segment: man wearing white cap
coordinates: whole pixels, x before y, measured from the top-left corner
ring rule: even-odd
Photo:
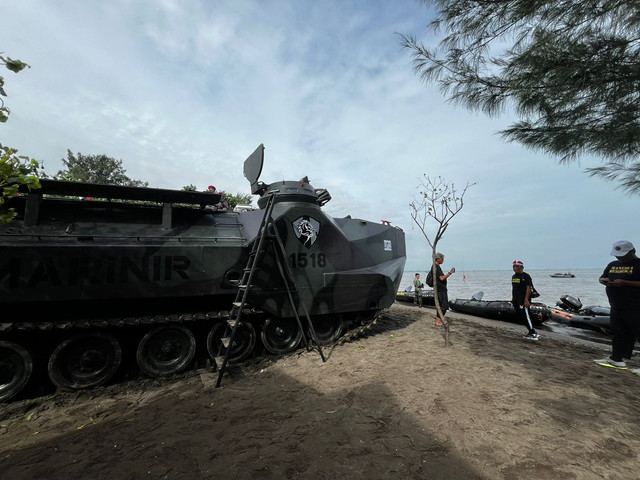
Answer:
[[[540,337],[533,326],[530,313],[531,298],[531,294],[533,290],[533,285],[531,276],[524,272],[524,266],[522,261],[514,259],[513,266],[514,273],[512,277],[512,302],[517,316],[521,323],[525,325],[528,329],[528,333],[523,337],[528,340],[537,341]]]
[[[612,333],[612,352],[609,358],[593,360],[599,365],[621,369],[626,369],[627,365],[624,360],[631,358],[635,340],[640,338],[640,259],[636,255],[636,251],[632,243],[628,241],[617,241],[613,246],[611,253],[617,260],[608,264],[598,281],[605,286],[610,305],[610,326]],[[640,369],[632,369],[633,373],[640,375]]]

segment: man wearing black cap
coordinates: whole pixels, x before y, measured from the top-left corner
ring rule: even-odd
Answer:
[[[540,337],[533,326],[530,313],[531,298],[531,294],[533,290],[533,283],[530,275],[524,272],[524,266],[522,261],[518,260],[514,260],[513,265],[513,269],[514,273],[512,277],[512,302],[520,322],[528,328],[528,333],[523,338],[534,341],[538,341]]]
[[[635,340],[640,338],[640,259],[636,255],[636,251],[632,243],[628,241],[618,241],[613,246],[611,253],[617,260],[608,264],[598,281],[606,287],[606,292],[610,305],[610,326],[612,333],[612,352],[609,358],[593,360],[599,365],[621,369],[626,369],[627,365],[624,360],[631,358]],[[640,375],[640,369],[632,369],[633,373]]]

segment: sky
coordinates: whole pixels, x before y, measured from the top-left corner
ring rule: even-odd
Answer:
[[[407,270],[424,270],[430,259],[430,246],[412,220],[410,206],[424,177],[441,177],[459,190],[469,183],[462,210],[453,218],[437,249],[445,254],[445,266],[468,270],[509,270],[514,259],[522,260],[527,270],[600,268],[615,259],[609,255],[613,242],[624,239],[640,244],[639,197],[629,197],[613,183],[588,176],[583,169],[600,164],[601,159],[586,157],[571,165],[558,165],[557,159],[502,140],[497,133],[515,119],[507,112],[495,119],[451,105],[435,85],[424,85],[412,69],[410,52],[402,47],[398,33],[412,34],[427,45],[436,46],[439,40],[426,27],[432,17],[426,7],[415,0],[219,0],[112,0],[106,3],[81,0],[0,0],[3,19],[0,40],[1,55],[26,62],[32,67],[16,75],[3,68],[5,103],[12,111],[8,122],[0,125],[0,142],[42,162],[49,176],[59,172],[68,150],[86,155],[106,155],[122,161],[128,177],[148,182],[150,187],[179,189],[192,184],[203,190],[210,184],[230,193],[251,193],[242,164],[260,143],[265,144],[265,162],[260,180],[266,183],[308,177],[313,188],[326,188],[333,198],[322,210],[334,217],[350,216],[376,222],[385,220],[406,232]],[[433,238],[435,224],[426,227]]]

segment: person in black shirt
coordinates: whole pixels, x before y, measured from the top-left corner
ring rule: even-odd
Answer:
[[[441,268],[441,265],[444,261],[444,254],[440,253],[436,253],[434,257],[436,264],[437,293],[440,306],[444,317],[449,306],[448,301],[447,278],[451,276],[455,272],[455,268],[451,268],[447,274],[444,274]],[[443,321],[438,316],[436,319],[436,326],[443,326]]]
[[[531,297],[531,293],[533,289],[533,283],[530,275],[524,272],[524,266],[522,261],[518,260],[514,260],[513,265],[513,269],[514,273],[512,277],[512,302],[519,320],[523,324],[528,328],[528,332],[523,338],[530,340],[537,341],[540,337],[533,326],[530,313]]]
[[[611,253],[617,260],[608,264],[599,279],[600,283],[606,286],[606,292],[610,305],[610,326],[612,334],[612,352],[609,358],[599,359],[593,361],[599,365],[622,369],[626,369],[628,364],[623,360],[631,358],[636,339],[640,339],[640,259],[636,255],[636,251],[632,243],[628,241],[619,241],[614,244]],[[633,373],[640,375],[640,369],[632,369]]]

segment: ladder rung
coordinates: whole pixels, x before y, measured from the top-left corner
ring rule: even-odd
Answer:
[[[273,193],[269,198],[260,227],[243,272],[243,276],[237,286],[237,291],[236,300],[232,304],[232,308],[226,321],[228,325],[226,329],[225,336],[221,338],[221,344],[227,350],[227,355],[235,333],[239,318],[241,318],[242,311],[240,310],[245,306],[244,300],[250,289],[253,285],[249,283],[253,275],[259,268],[259,261],[262,254],[268,252],[271,246],[276,250],[276,257],[281,274],[283,274],[281,262],[277,248],[279,247],[282,255],[286,256],[282,242],[278,235],[275,225],[271,216],[275,202],[275,196]],[[220,387],[225,359],[224,355],[213,358],[219,370],[218,382],[216,387]],[[295,280],[291,288],[288,280],[284,278],[286,287],[291,299],[291,289],[297,292]],[[268,242],[264,247],[264,240],[274,240],[278,241],[276,245],[274,242]],[[309,317],[307,316],[310,328],[312,328]],[[318,345],[323,361],[325,360]],[[229,327],[232,329],[229,333]]]

